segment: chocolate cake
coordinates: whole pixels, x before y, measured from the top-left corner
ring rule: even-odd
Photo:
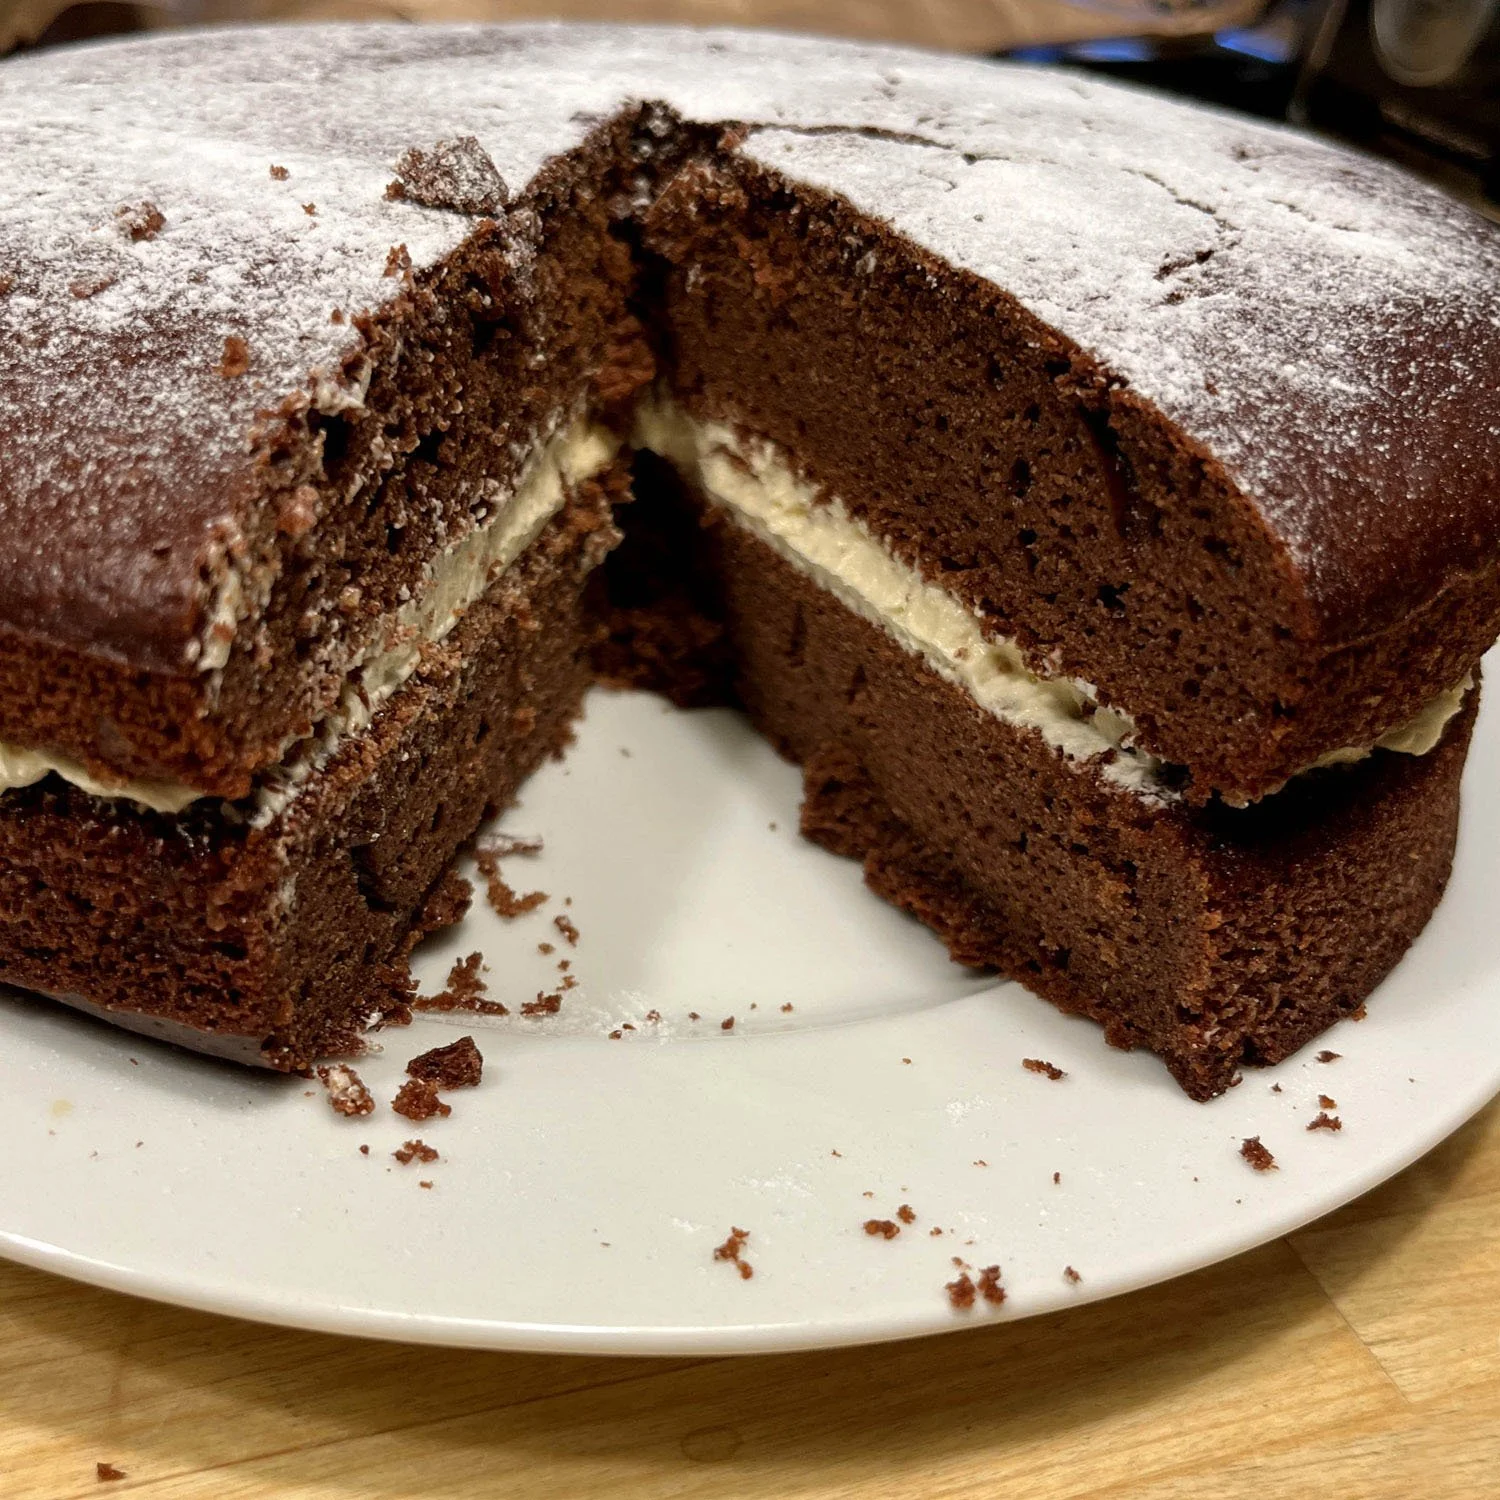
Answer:
[[[594,675],[656,686],[683,702],[734,701],[805,773],[804,832],[863,863],[871,887],[931,925],[961,963],[992,966],[1163,1059],[1194,1098],[1222,1091],[1242,1063],[1278,1060],[1358,1006],[1426,922],[1448,876],[1479,657],[1500,627],[1500,241],[1464,209],[1392,168],[1292,133],[1058,72],[770,35],[570,26],[229,30],[63,50],[0,64],[0,791],[0,978],[199,1049],[301,1070],[407,1000],[410,947],[456,911],[453,855],[560,748]]]

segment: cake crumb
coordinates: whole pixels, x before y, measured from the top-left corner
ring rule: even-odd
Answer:
[[[1334,1051],[1325,1048],[1316,1054],[1316,1062],[1327,1064],[1340,1059],[1342,1055]]]
[[[230,335],[224,338],[218,372],[225,380],[241,377],[248,371],[250,364],[250,354],[248,342],[242,336]]]
[[[896,1217],[904,1224],[909,1225],[915,1222],[917,1216],[912,1208],[906,1204],[901,1204],[896,1211]]]
[[[900,1233],[900,1226],[892,1220],[869,1219],[863,1223],[863,1229],[866,1235],[873,1237],[881,1237],[887,1240],[895,1239]]]
[[[430,1190],[433,1188],[434,1184],[432,1180],[420,1180],[418,1185],[420,1189]]]
[[[688,1019],[695,1022],[701,1019],[699,1013],[692,1011],[688,1013]]]
[[[115,212],[116,225],[131,241],[137,243],[153,239],[167,223],[165,217],[154,203],[148,200],[142,200],[136,203],[120,205]]]
[[[945,1284],[945,1288],[951,1305],[955,1310],[966,1311],[972,1309],[976,1300],[976,1286],[966,1271],[961,1273],[956,1279]]]
[[[315,217],[317,212],[316,203],[304,203],[302,206],[304,213],[311,217]]]
[[[987,1168],[989,1164],[986,1159],[975,1159],[972,1163],[973,1166],[978,1167]]]
[[[390,248],[382,273],[384,277],[396,277],[410,274],[413,264],[407,245],[401,243]]]
[[[272,164],[269,170],[270,177],[275,180],[287,180],[289,176],[289,171],[285,166]]]
[[[1240,1149],[1240,1154],[1247,1163],[1258,1172],[1264,1172],[1276,1169],[1277,1164],[1273,1155],[1262,1143],[1258,1135],[1243,1139]]]
[[[750,1231],[732,1226],[730,1234],[723,1243],[714,1249],[713,1256],[716,1261],[727,1261],[735,1265],[742,1280],[748,1280],[754,1275],[753,1268],[743,1257],[743,1249],[750,1236]]]
[[[1061,1175],[1060,1171],[1055,1171],[1052,1175],[1052,1181],[1054,1185],[1060,1185],[1061,1179]]]
[[[450,968],[445,992],[457,999],[468,999],[484,993],[487,987],[483,977],[484,963],[482,952],[477,950],[456,961]]]
[[[408,200],[429,208],[445,210],[473,216],[497,216],[504,211],[509,196],[505,181],[476,136],[464,135],[435,141],[428,149],[413,147],[404,151],[395,163],[396,178],[384,190],[388,200]]]
[[[661,1022],[662,1018],[660,1011],[653,1008],[646,1013],[643,1019],[646,1023],[656,1024]]]
[[[110,1482],[123,1480],[128,1477],[127,1473],[111,1463],[99,1460],[96,1464],[96,1478],[98,1482]]]
[[[944,1232],[942,1228],[938,1226],[934,1226],[929,1231],[929,1237],[941,1237]]]
[[[370,1154],[370,1147],[366,1142],[365,1144],[361,1144],[359,1148],[360,1154],[367,1156]]]
[[[735,1025],[735,1017],[731,1015],[720,1023],[721,1030],[725,1031],[729,1031],[733,1029]]]
[[[782,1013],[792,1013],[794,1009],[793,1003],[789,1002],[781,1004],[780,1009]]]
[[[499,873],[499,855],[481,849],[476,851],[476,864],[486,883],[489,904],[498,916],[508,920],[515,919],[536,909],[549,899],[548,892],[538,890],[521,895],[514,891]]]
[[[862,1196],[867,1199],[871,1199],[875,1196],[873,1190],[866,1190],[862,1192]]]
[[[472,1036],[467,1035],[450,1044],[431,1049],[406,1062],[406,1071],[409,1076],[431,1083],[436,1088],[450,1089],[477,1086],[482,1078],[483,1058]]]
[[[537,951],[544,956],[549,956],[555,951],[555,947],[551,942],[542,941],[537,946]]]
[[[355,1070],[344,1065],[318,1066],[317,1075],[327,1091],[330,1104],[335,1112],[346,1117],[367,1116],[375,1110],[375,1100]]]
[[[329,322],[335,325],[341,325],[346,321],[344,312],[340,307],[335,307],[331,310]]]
[[[1342,1130],[1342,1121],[1338,1116],[1332,1115],[1325,1111],[1320,1113],[1305,1127],[1309,1132],[1318,1131],[1338,1132]]]
[[[901,1064],[906,1065],[912,1065],[912,1060],[910,1057],[904,1056],[900,1059]]]
[[[1322,1110],[1332,1110],[1338,1107],[1336,1100],[1326,1094],[1321,1093],[1317,1096],[1319,1105]]]
[[[523,1003],[521,1013],[523,1017],[534,1018],[558,1014],[562,1003],[561,995],[557,993],[539,993],[534,1001]]]
[[[451,1107],[439,1098],[436,1087],[428,1081],[417,1078],[408,1078],[402,1084],[391,1104],[394,1112],[414,1121],[421,1122],[436,1117],[446,1117],[452,1113]]]
[[[1279,1083],[1273,1083],[1270,1087],[1271,1092],[1279,1094],[1283,1092],[1282,1087]]]
[[[1027,1058],[1022,1060],[1022,1066],[1027,1070],[1034,1073],[1044,1075],[1052,1081],[1057,1081],[1066,1077],[1066,1072],[1045,1060],[1034,1058]]]
[[[977,1287],[980,1294],[986,1302],[993,1306],[1000,1306],[1006,1299],[1006,1292],[1000,1283],[1001,1275],[999,1265],[993,1265],[981,1269],[978,1276]]]
[[[608,1033],[608,1039],[617,1040],[621,1040],[623,1037],[623,1031],[620,1029],[616,1029]]]
[[[572,921],[564,914],[558,914],[554,919],[554,925],[566,940],[570,946],[576,946],[579,940],[579,931]]]
[[[1069,1265],[1064,1267],[1063,1274],[1065,1280],[1074,1285],[1078,1284],[1082,1279],[1080,1275],[1073,1266]]]
[[[415,1009],[426,1012],[464,1012],[505,1017],[511,1012],[503,1004],[482,999],[487,985],[482,975],[483,954],[476,951],[454,963],[449,973],[446,988],[435,997],[417,997],[411,1002]]]
[[[459,1012],[477,1015],[504,1017],[511,1015],[509,1008],[502,1003],[473,996],[455,996],[449,990],[432,997],[414,997],[410,1004],[411,1009],[425,1013],[446,1013]],[[387,1019],[386,1024],[394,1024]]]
[[[420,1139],[413,1139],[407,1141],[391,1154],[400,1163],[404,1165],[414,1160],[418,1160],[424,1164],[439,1160],[439,1153]]]

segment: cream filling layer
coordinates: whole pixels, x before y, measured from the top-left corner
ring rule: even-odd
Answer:
[[[700,423],[669,403],[652,399],[637,409],[634,443],[668,459],[736,520],[795,566],[1005,722],[1037,730],[1047,743],[1075,762],[1102,759],[1100,774],[1121,787],[1158,802],[1177,800],[1158,759],[1133,744],[1134,722],[1128,714],[1097,703],[1097,690],[1083,679],[1040,676],[1029,669],[1015,641],[986,634],[978,616],[896,557],[835,498],[822,499],[768,443],[744,442],[724,424]],[[427,646],[441,642],[499,575],[525,551],[564,504],[570,488],[604,470],[621,447],[612,432],[577,418],[543,443],[508,498],[493,502],[487,519],[429,564],[425,584],[393,616],[379,640],[355,665],[338,703],[311,735],[287,745],[282,762],[264,775],[247,812],[251,822],[263,826],[287,806],[307,777],[327,761],[345,737],[363,732],[379,709],[414,673]],[[171,780],[103,781],[67,756],[0,743],[0,795],[54,773],[95,797],[125,799],[161,813],[176,814],[205,796],[199,789]],[[1360,760],[1377,747],[1420,756],[1434,747],[1473,683],[1469,678],[1434,697],[1415,717],[1369,744],[1326,752],[1310,768]]]
[[[52,772],[94,796],[105,798],[125,797],[153,810],[169,813],[179,812],[203,794],[179,782],[168,780],[133,779],[123,782],[100,780],[75,760],[59,754],[19,747],[0,742],[0,793],[33,784]]]
[[[938,675],[966,690],[981,707],[1007,723],[1036,730],[1048,744],[1073,761],[1099,760],[1103,778],[1149,800],[1168,802],[1179,796],[1163,778],[1164,763],[1132,743],[1136,725],[1128,714],[1097,703],[1097,689],[1082,679],[1034,674],[1014,640],[987,634],[978,615],[892,554],[836,497],[824,497],[794,472],[771,444],[744,440],[726,425],[698,421],[659,397],[638,408],[634,442],[665,457],[740,524],[859,615],[882,628],[907,651],[924,659]],[[1375,747],[1421,755],[1435,746],[1473,681],[1468,679],[1435,697],[1412,720],[1382,736],[1375,744],[1328,752],[1315,765],[1360,760]]]
[[[251,820],[261,825],[285,807],[303,781],[330,757],[344,737],[363,731],[379,708],[415,673],[425,648],[442,641],[486,590],[532,543],[563,506],[572,488],[602,471],[618,454],[621,440],[606,429],[580,417],[560,428],[541,446],[510,493],[491,502],[486,519],[428,564],[425,581],[391,618],[385,630],[353,668],[337,705],[318,725],[312,735],[287,745],[282,762],[265,775],[254,796]],[[206,794],[182,782],[139,779],[104,782],[69,757],[0,743],[0,792],[29,785],[53,773],[96,797],[125,799],[161,813],[179,813]]]

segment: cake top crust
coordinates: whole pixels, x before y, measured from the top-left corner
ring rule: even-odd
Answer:
[[[791,179],[838,194],[936,256],[1000,288],[1094,359],[1109,380],[1156,406],[1245,490],[1303,573],[1313,606],[1345,637],[1434,594],[1459,570],[1493,565],[1500,525],[1500,237],[1466,209],[1394,168],[1304,136],[1066,73],[806,38],[723,31],[536,25],[509,27],[325,26],[182,33],[18,57],[0,66],[0,468],[0,622],[26,634],[159,670],[190,670],[228,558],[244,540],[258,483],[257,422],[299,392],[328,409],[359,400],[357,313],[378,309],[400,290],[387,265],[401,245],[419,274],[459,246],[483,208],[508,228],[516,257],[528,253],[525,192],[547,165],[632,101],[660,101],[686,121],[744,123],[740,151]],[[440,146],[454,180],[475,190],[461,212],[388,191],[402,161]]]

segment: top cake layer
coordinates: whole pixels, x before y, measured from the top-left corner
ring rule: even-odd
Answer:
[[[567,190],[587,200],[591,172],[624,215],[690,145],[679,122],[735,124],[731,155],[882,222],[913,250],[989,286],[1072,358],[1067,379],[1102,402],[1172,423],[1190,458],[1237,489],[1299,593],[1297,629],[1317,638],[1321,660],[1380,632],[1493,567],[1500,534],[1500,395],[1489,376],[1500,350],[1500,253],[1495,236],[1458,205],[1392,168],[1292,133],[1061,73],[799,38],[720,32],[534,26],[510,28],[309,28],[215,32],[39,54],[0,67],[0,144],[9,167],[0,202],[0,660],[46,650],[172,682],[202,730],[191,751],[158,744],[146,755],[83,726],[97,715],[67,706],[71,667],[53,673],[46,733],[36,740],[36,700],[0,702],[0,741],[45,745],[130,774],[163,773],[227,794],[332,702],[339,650],[320,642],[325,685],[310,697],[283,686],[256,705],[271,729],[208,765],[224,675],[257,654],[259,675],[296,647],[260,628],[286,561],[286,506],[298,493],[370,482],[329,465],[325,419],[363,410],[370,382],[400,366],[390,310],[479,238],[502,266],[506,297],[531,298],[548,217]],[[435,207],[386,192],[404,152],[472,135],[505,186],[478,163],[469,199]],[[536,412],[508,435],[518,465],[550,420]],[[460,511],[428,539],[429,555],[454,541],[473,519]],[[1469,660],[1488,642],[1489,619],[1470,624]],[[573,401],[605,360],[581,357]],[[1328,690],[1369,693],[1331,675]],[[302,549],[323,538],[315,517]]]

